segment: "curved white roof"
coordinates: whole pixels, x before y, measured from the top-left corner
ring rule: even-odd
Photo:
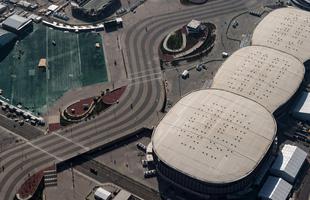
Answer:
[[[272,114],[279,106],[283,104],[295,93],[303,79],[305,69],[302,63],[298,59],[285,53],[265,47],[259,46],[250,46],[241,49],[233,53],[222,65],[218,71],[213,81],[212,88],[222,89],[236,93],[253,100],[259,103],[268,109]]]
[[[202,90],[191,93],[181,99],[167,114],[161,121],[158,126],[154,131],[152,139],[154,151],[161,161],[173,168],[196,179],[212,183],[229,183],[241,179],[253,171],[262,159],[272,143],[276,133],[276,125],[272,115],[262,106],[251,100],[235,94],[226,91],[213,89]]]
[[[253,45],[260,45],[270,47],[290,54],[298,58],[302,62],[304,62],[310,58],[310,12],[304,11],[299,9],[291,8],[281,8],[271,12],[260,22],[253,33],[252,42]]]

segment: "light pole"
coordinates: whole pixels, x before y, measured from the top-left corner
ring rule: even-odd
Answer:
[[[2,141],[0,145],[0,166],[1,166],[2,156],[1,157],[2,151],[2,147],[4,140],[3,138]],[[3,171],[4,171],[4,167],[2,166],[1,168],[2,170]]]

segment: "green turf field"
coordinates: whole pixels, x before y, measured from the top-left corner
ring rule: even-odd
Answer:
[[[38,112],[45,112],[48,106],[56,100],[65,92],[69,89],[107,81],[107,76],[103,52],[102,48],[95,48],[95,42],[102,43],[101,36],[94,33],[66,33],[48,28],[42,25],[38,25],[34,27],[34,31],[24,39],[16,44],[12,51],[0,64],[0,87],[3,91],[3,96],[9,99],[11,103],[16,104],[20,102],[31,110]],[[45,71],[37,67],[40,58],[47,58],[48,69]]]

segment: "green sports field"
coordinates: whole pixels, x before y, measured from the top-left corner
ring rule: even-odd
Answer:
[[[77,34],[54,30],[41,25],[36,25],[33,32],[21,41],[17,43],[14,48],[10,53],[0,64],[0,87],[3,91],[3,96],[9,99],[10,103],[16,104],[20,102],[31,110],[38,112],[45,112],[47,108],[65,92],[70,89],[107,81],[107,75],[103,52],[102,48],[96,48],[95,43],[102,43],[101,36],[94,33],[81,33]],[[37,68],[40,58],[46,58],[48,66],[47,70]]]

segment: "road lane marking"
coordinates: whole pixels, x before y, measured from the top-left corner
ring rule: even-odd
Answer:
[[[13,132],[12,133],[13,135],[19,138],[20,138],[25,141],[25,143],[33,147],[34,148],[39,150],[52,157],[58,160],[59,161],[63,161],[63,159],[59,157],[52,154],[36,145],[33,144],[28,140],[22,136],[19,135]]]
[[[89,149],[91,148],[82,145],[76,142],[75,142],[72,140],[64,136],[57,133],[53,133],[51,134],[57,135],[57,136],[66,140],[73,144],[77,145],[78,146],[87,151],[91,150]]]
[[[146,77],[153,76],[154,74],[154,76],[163,74],[160,72],[156,72],[158,73],[154,73],[141,76],[127,79],[130,81],[143,78]]]

